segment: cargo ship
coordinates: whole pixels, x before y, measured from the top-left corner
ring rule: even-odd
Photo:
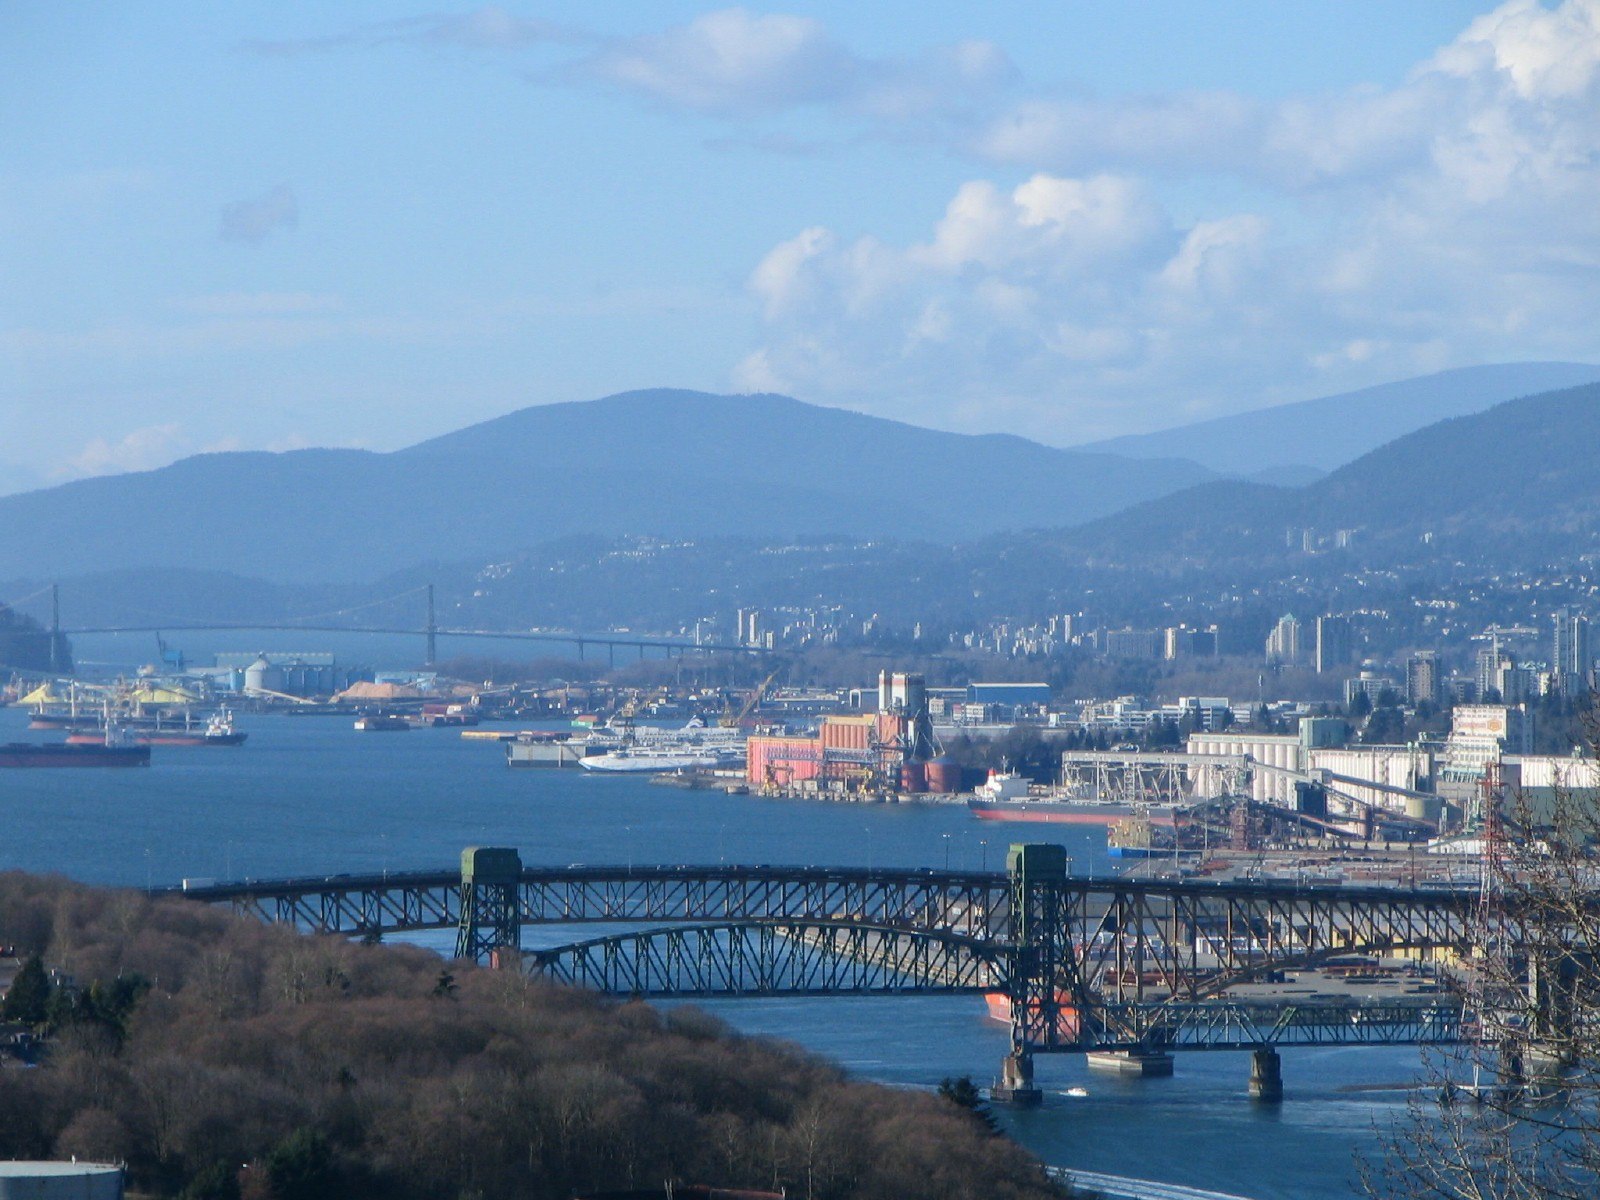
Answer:
[[[1136,816],[1147,818],[1153,824],[1168,826],[1177,823],[1179,808],[1170,804],[1149,804],[1061,793],[1033,795],[1026,777],[1015,774],[991,772],[990,777],[968,801],[969,810],[980,819],[1011,822],[1109,825]]]
[[[147,746],[155,745],[172,746],[237,746],[243,744],[248,734],[234,730],[231,714],[225,709],[210,718],[204,726],[133,727],[127,730],[126,736],[133,744]],[[69,745],[92,745],[105,741],[104,727],[98,730],[77,730],[69,734],[66,740]]]
[[[1058,1037],[1067,1041],[1075,1041],[1079,1034],[1080,1023],[1077,1009],[1073,1006],[1071,993],[1058,988],[1055,997],[1056,1008],[1055,1023]],[[1011,997],[1004,991],[995,990],[983,993],[989,1019],[1006,1024],[1011,1024],[1014,1010]],[[1039,1022],[1038,1006],[1035,1002],[1033,1018],[1035,1023]]]
[[[108,744],[102,740],[91,744],[45,743],[11,743],[0,745],[0,768],[136,767],[148,766],[151,758],[149,745],[125,744]]]

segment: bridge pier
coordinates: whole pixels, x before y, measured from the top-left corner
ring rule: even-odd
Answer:
[[[1253,1051],[1249,1084],[1249,1094],[1252,1099],[1264,1103],[1280,1103],[1283,1098],[1283,1089],[1280,1054],[1271,1046],[1260,1046]]]
[[[1042,1104],[1042,1091],[1035,1085],[1033,1059],[1029,1051],[1022,1049],[1008,1055],[1003,1059],[1001,1079],[991,1088],[991,1099],[997,1102],[1014,1104],[1023,1107],[1034,1107]]]

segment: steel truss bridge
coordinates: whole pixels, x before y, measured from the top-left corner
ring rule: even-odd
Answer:
[[[515,850],[477,848],[464,853],[462,870],[225,883],[186,889],[181,894],[271,922],[320,933],[372,938],[431,930],[456,930],[458,956],[505,965],[514,960],[531,975],[620,996],[703,997],[864,994],[998,993],[1010,1003],[1013,1051],[1006,1070],[1027,1092],[1037,1052],[1255,1049],[1314,1044],[1437,1044],[1461,1040],[1466,1019],[1461,999],[1444,994],[1339,1000],[1235,994],[1237,986],[1345,956],[1383,954],[1452,958],[1473,953],[1480,903],[1476,891],[1071,877],[1057,845],[1013,846],[1006,873],[776,866],[524,867]],[[610,926],[553,948],[522,950],[522,927]]]

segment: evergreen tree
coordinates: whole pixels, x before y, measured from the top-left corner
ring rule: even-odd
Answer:
[[[24,964],[15,977],[0,1007],[0,1019],[20,1022],[32,1026],[43,1025],[49,1015],[52,987],[40,957],[34,954]]]
[[[324,1135],[314,1129],[301,1128],[280,1142],[268,1155],[265,1164],[273,1195],[280,1200],[336,1200],[343,1195],[333,1151]]]
[[[938,1086],[939,1095],[972,1115],[992,1135],[999,1135],[999,1127],[982,1096],[981,1091],[968,1075],[957,1078],[945,1077]]]

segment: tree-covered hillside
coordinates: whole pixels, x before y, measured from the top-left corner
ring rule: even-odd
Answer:
[[[621,1004],[440,958],[419,948],[359,945],[267,927],[194,903],[14,873],[0,876],[0,941],[40,961],[20,974],[5,1016],[49,1036],[38,1070],[5,1070],[0,1093],[0,1157],[124,1160],[138,1187],[189,1200],[538,1200],[593,1190],[660,1187],[664,1181],[779,1190],[798,1197],[874,1200],[1040,1200],[1056,1194],[1036,1162],[965,1109],[939,1096],[851,1082],[838,1069],[795,1049],[737,1035],[701,1011]],[[70,988],[47,983],[44,964],[72,980]]]

